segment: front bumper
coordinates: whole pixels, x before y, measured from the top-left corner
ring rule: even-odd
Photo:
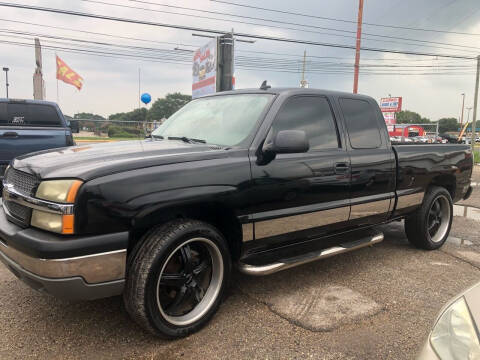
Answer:
[[[0,198],[0,260],[18,277],[34,289],[51,294],[57,297],[71,299],[93,299],[122,294],[124,284],[126,261],[126,250],[128,242],[128,232],[84,237],[64,237],[31,228],[24,229],[8,221],[2,206]]]

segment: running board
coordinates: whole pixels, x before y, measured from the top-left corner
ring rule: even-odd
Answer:
[[[375,234],[364,238],[317,251],[310,252],[302,255],[284,259],[278,261],[270,264],[260,265],[253,265],[240,262],[238,264],[240,272],[248,275],[259,276],[268,275],[277,272],[300,265],[348,252],[368,246],[371,246],[384,240],[384,234],[380,232],[376,232]]]

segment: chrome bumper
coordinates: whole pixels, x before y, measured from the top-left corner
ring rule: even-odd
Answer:
[[[0,241],[0,253],[24,269],[38,276],[55,279],[63,278],[80,277],[87,283],[92,284],[117,280],[124,279],[125,275],[126,259],[126,249],[77,257],[58,259],[47,259],[35,258],[21,252],[7,245]]]

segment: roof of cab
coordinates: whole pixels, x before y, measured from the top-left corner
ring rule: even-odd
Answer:
[[[287,95],[299,95],[301,94],[320,95],[338,97],[347,97],[351,98],[354,97],[366,99],[374,99],[367,95],[349,93],[347,92],[334,91],[330,90],[309,88],[289,88],[269,88],[264,90],[259,88],[252,88],[235,90],[220,92],[205,96],[217,96],[233,94],[247,94],[252,93],[259,94],[263,93],[268,94],[278,95],[282,94]]]
[[[0,103],[4,103],[6,102],[11,103],[15,103],[34,104],[40,104],[45,105],[58,106],[57,103],[49,101],[41,100],[24,99],[6,98],[0,98]]]

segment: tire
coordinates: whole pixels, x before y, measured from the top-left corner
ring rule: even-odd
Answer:
[[[453,203],[450,194],[445,188],[435,186],[429,188],[425,195],[422,205],[415,212],[405,219],[405,231],[409,242],[418,248],[429,250],[434,250],[440,248],[445,242],[448,237],[451,228],[453,216]]]
[[[136,246],[127,260],[126,284],[123,296],[126,309],[129,314],[139,325],[152,334],[165,338],[178,338],[186,336],[200,329],[210,320],[218,309],[229,282],[231,270],[231,258],[225,239],[217,229],[206,223],[194,220],[181,219],[172,221],[148,231],[141,240],[141,245]]]

